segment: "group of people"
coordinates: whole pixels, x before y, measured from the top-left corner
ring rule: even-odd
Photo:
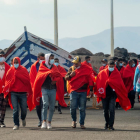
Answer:
[[[98,102],[102,101],[103,105],[105,121],[105,129],[114,130],[115,107],[115,103],[118,102],[118,106],[122,107],[126,111],[134,107],[135,92],[137,91],[139,96],[140,92],[140,65],[137,64],[140,63],[140,58],[139,56],[138,61],[133,59],[128,62],[123,62],[123,59],[112,58],[108,61],[105,59],[102,60],[103,65],[100,69],[100,71],[98,74],[94,71],[90,62],[90,57],[88,56],[86,57],[84,62],[81,62],[81,58],[77,56],[72,60],[73,65],[69,68],[68,73],[60,64],[58,58],[54,58],[54,54],[50,54],[38,53],[38,59],[31,67],[30,72],[28,72],[26,68],[21,65],[20,57],[16,57],[11,60],[11,68],[5,61],[5,55],[4,51],[0,52],[0,118],[0,127],[6,127],[4,123],[7,101],[13,110],[14,130],[18,130],[20,125],[19,120],[19,107],[21,111],[21,115],[22,125],[24,128],[26,125],[27,105],[31,112],[35,107],[39,121],[38,127],[41,127],[41,129],[52,129],[52,120],[54,112],[56,99],[58,102],[59,110],[61,114],[61,107],[67,107],[64,98],[65,93],[70,93],[70,112],[72,120],[71,128],[76,128],[77,122],[77,108],[79,108],[80,114],[79,122],[81,129],[85,129],[86,105],[87,99],[87,95],[91,97],[95,94]]]

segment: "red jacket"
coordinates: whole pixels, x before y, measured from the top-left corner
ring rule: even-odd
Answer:
[[[7,73],[10,68],[10,66],[5,62],[4,61],[5,67],[5,71],[4,75],[2,79],[0,77],[0,95],[3,91],[3,89],[5,85],[5,78]]]

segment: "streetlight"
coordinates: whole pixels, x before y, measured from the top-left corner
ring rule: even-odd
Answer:
[[[57,7],[57,0],[54,0],[54,43],[57,47],[58,45],[58,20]]]
[[[113,0],[111,0],[111,55],[113,58],[114,54],[114,24],[113,11]]]

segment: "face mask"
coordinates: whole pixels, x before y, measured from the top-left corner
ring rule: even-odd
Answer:
[[[53,64],[57,66],[60,64],[56,62],[56,63]]]
[[[133,64],[132,67],[135,67],[135,64]]]
[[[139,63],[140,65],[140,62]]]
[[[40,65],[44,60],[39,60]]]
[[[122,62],[121,64],[120,62],[119,66],[123,66]]]
[[[115,65],[117,65],[117,61],[116,60]]]
[[[19,64],[14,64],[14,67],[17,69],[19,66]]]
[[[114,71],[114,67],[112,68],[108,67],[110,68],[108,68],[110,72]]]
[[[106,66],[106,64],[101,64],[104,66]]]
[[[89,63],[90,63],[90,61],[86,61]]]
[[[11,63],[11,68],[13,66]]]
[[[5,60],[5,58],[4,57],[0,57],[0,62],[4,62]]]
[[[51,66],[54,62],[54,59],[51,59],[50,62]]]

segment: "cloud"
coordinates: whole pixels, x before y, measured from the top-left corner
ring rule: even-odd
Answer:
[[[0,2],[2,2],[8,5],[11,5],[16,4],[17,0],[0,0]]]

